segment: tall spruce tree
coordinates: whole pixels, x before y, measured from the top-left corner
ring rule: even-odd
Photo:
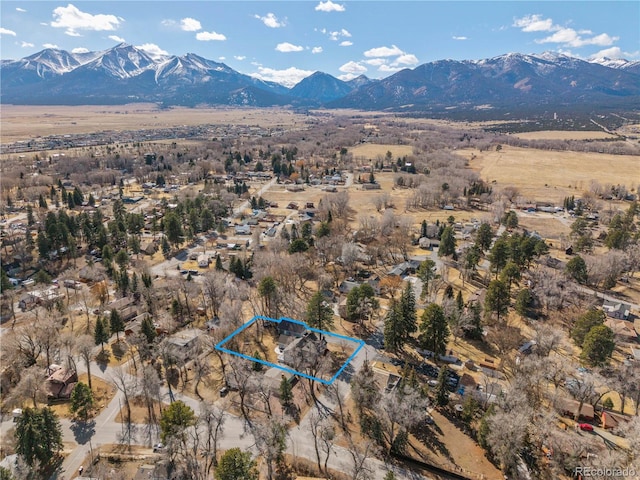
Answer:
[[[96,321],[95,325],[94,336],[95,344],[101,346],[101,351],[104,352],[104,343],[108,343],[110,336],[109,329],[105,318],[99,316]]]

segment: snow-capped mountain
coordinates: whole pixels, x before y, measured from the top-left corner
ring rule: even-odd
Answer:
[[[599,58],[591,59],[590,62],[611,68],[621,69],[634,72],[632,73],[640,73],[640,60],[631,61],[624,59],[614,59],[606,57],[601,57]]]
[[[112,48],[98,52],[74,53],[53,49],[47,49],[19,60],[0,62],[2,80],[0,91],[2,103],[33,104],[64,104],[154,102],[170,105],[241,105],[264,106],[277,105],[345,107],[364,109],[472,109],[478,106],[532,108],[563,105],[602,106],[636,108],[640,107],[640,62],[606,59],[587,61],[561,54],[548,52],[532,55],[512,53],[481,60],[441,60],[402,70],[382,80],[371,80],[363,76],[345,82],[323,72],[317,72],[304,79],[292,88],[258,79],[238,72],[228,66],[191,53],[182,56],[154,55],[131,45],[119,44]]]
[[[367,108],[397,108],[403,106],[415,109],[468,109],[476,106],[513,107],[524,108],[559,105],[592,105],[637,108],[640,104],[640,76],[629,69],[612,68],[560,54],[546,52],[538,55],[511,53],[487,59],[468,61],[442,60],[421,65],[412,70],[406,69],[373,84],[363,86],[328,105],[334,107]]]

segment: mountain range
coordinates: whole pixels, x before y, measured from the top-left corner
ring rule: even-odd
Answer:
[[[182,56],[154,55],[130,45],[120,44],[105,51],[76,54],[56,49],[46,49],[19,60],[3,60],[0,64],[1,82],[0,99],[3,104],[118,104],[138,102],[154,102],[165,106],[176,105],[193,106],[197,105],[266,106],[288,105],[305,108],[311,107],[406,110],[431,110],[505,108],[531,108],[579,105],[590,107],[640,108],[640,62],[604,58],[587,61],[560,54],[547,52],[533,55],[511,53],[483,60],[441,60],[402,70],[380,81],[361,76],[346,82],[322,72],[316,72],[291,88],[243,74],[225,65],[191,53]]]

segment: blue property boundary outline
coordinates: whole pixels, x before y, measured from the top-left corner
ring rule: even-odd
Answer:
[[[365,341],[331,332],[310,327],[304,322],[285,317],[275,319],[261,315],[257,315],[237,329],[213,347],[219,351],[233,355],[253,362],[257,362],[270,367],[276,368],[285,372],[315,381],[319,382],[325,385],[331,385],[340,375],[353,359],[365,345]],[[338,371],[328,380],[312,376],[284,366],[246,355],[236,351],[225,348],[224,345],[235,336],[250,327],[259,320],[267,321],[279,324],[284,321],[302,325],[307,331],[316,332],[322,335],[329,336],[349,341],[358,345],[354,351],[345,361]]]

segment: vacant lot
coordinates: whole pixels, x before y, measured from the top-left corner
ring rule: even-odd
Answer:
[[[154,104],[131,104],[116,106],[27,106],[3,105],[2,110],[0,143],[6,143],[31,139],[38,136],[76,134],[113,130],[118,131],[144,129],[165,128],[184,125],[223,124],[246,125],[270,127],[304,125],[308,118],[284,109],[272,108],[255,109],[195,108],[178,107],[167,109],[160,109]]]
[[[469,159],[471,168],[477,170],[483,179],[494,184],[494,189],[509,186],[518,187],[523,198],[532,200],[560,202],[566,196],[579,195],[595,181],[603,185],[625,185],[629,189],[635,189],[640,183],[640,161],[637,156],[593,153],[550,151],[503,146],[501,151],[489,151],[481,152],[475,149],[461,150],[457,152]]]
[[[376,144],[361,144],[349,149],[354,158],[362,157],[368,160],[375,160],[379,157],[384,158],[389,150],[391,153],[394,161],[399,157],[401,157],[413,154],[413,147],[408,145],[398,145]]]

